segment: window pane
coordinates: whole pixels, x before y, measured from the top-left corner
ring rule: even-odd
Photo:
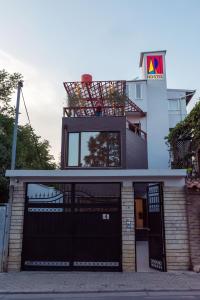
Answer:
[[[79,142],[79,133],[69,133],[68,146],[68,166],[78,166]]]
[[[82,167],[95,167],[120,166],[120,146],[119,133],[107,132],[81,132],[81,161]]]
[[[82,132],[81,135],[81,162],[83,167],[102,167],[106,166],[107,154],[107,145],[105,137],[105,133],[95,132]]]
[[[136,84],[136,97],[137,99],[141,99],[141,84]]]
[[[179,101],[177,100],[168,100],[169,108],[169,110],[179,110]]]
[[[120,134],[118,133],[109,133],[108,138],[108,155],[109,157],[108,166],[120,166]]]

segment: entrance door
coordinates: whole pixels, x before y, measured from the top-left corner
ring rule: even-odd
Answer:
[[[28,184],[28,190],[25,208],[24,231],[22,261],[22,270],[100,270],[104,271],[108,270],[117,271],[121,271],[121,212],[120,189],[120,184],[116,183],[102,184],[104,183],[86,184],[50,184]]]
[[[155,184],[149,184],[147,188],[148,208],[148,213],[149,235],[149,264],[150,268],[153,268],[162,271],[166,271],[165,251],[164,238],[164,234],[163,225],[164,221],[163,210],[163,206],[162,189],[161,184],[157,183]]]

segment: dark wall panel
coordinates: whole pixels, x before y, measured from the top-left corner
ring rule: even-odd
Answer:
[[[139,136],[128,129],[126,129],[126,168],[129,169],[147,169],[148,167],[147,154],[147,142]]]
[[[61,159],[61,168],[63,169],[65,168],[66,154],[66,138],[67,132],[95,131],[119,131],[121,138],[121,168],[126,169],[144,169],[148,168],[147,153],[147,142],[137,135],[130,130],[126,128],[126,117],[113,117],[109,116],[97,117],[77,117],[63,118],[62,127],[62,136]]]
[[[66,141],[66,136],[67,132],[71,132],[92,131],[116,131],[120,132],[121,140],[121,166],[122,168],[126,168],[126,117],[110,117],[112,116],[106,117],[97,117],[93,116],[95,117],[85,117],[63,118],[62,127],[62,138],[61,159],[61,163],[62,169],[64,169],[66,158],[66,147],[65,149]]]

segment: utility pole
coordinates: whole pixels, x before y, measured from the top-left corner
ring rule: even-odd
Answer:
[[[20,99],[21,89],[23,86],[23,81],[19,81],[18,83],[17,94],[16,108],[15,113],[15,123],[13,131],[13,135],[12,150],[11,166],[11,170],[13,170],[15,169],[16,161],[16,155],[17,137],[18,123],[19,111]]]

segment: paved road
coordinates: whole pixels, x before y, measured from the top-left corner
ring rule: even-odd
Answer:
[[[76,293],[70,294],[58,294],[54,293],[48,294],[0,294],[0,300],[84,300],[140,300],[195,300],[200,300],[200,292],[190,291],[181,292],[177,291],[169,292],[150,292],[146,291],[144,292],[137,292],[131,293],[133,292],[121,293],[120,292],[114,293],[82,293],[74,294]]]

